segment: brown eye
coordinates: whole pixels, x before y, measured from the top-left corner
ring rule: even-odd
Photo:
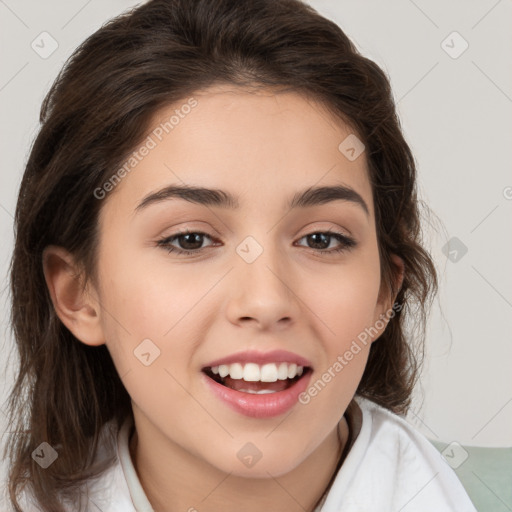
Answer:
[[[166,249],[169,253],[174,252],[181,254],[197,254],[205,248],[202,245],[205,238],[212,239],[208,234],[201,232],[186,231],[184,232],[177,233],[158,241],[157,245]],[[174,242],[178,242],[178,247],[175,245],[170,245]]]
[[[356,245],[355,240],[343,234],[329,231],[330,232],[316,232],[308,234],[301,238],[301,240],[305,238],[310,248],[329,254],[332,253],[337,253],[348,250]],[[338,242],[338,247],[328,249],[333,239]]]

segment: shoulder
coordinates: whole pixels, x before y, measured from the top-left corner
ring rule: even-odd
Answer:
[[[361,430],[336,477],[321,512],[370,510],[374,511],[429,512],[433,510],[437,512],[477,512],[455,473],[435,447],[427,439],[402,417],[366,399],[356,397],[362,416]]]

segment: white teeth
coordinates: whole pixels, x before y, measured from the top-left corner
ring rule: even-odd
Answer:
[[[218,372],[221,378],[222,377],[226,377],[229,373],[229,365],[220,365],[218,368]]]
[[[235,363],[228,365],[211,366],[212,373],[218,375],[223,378],[229,375],[232,379],[242,379],[248,382],[275,382],[278,380],[292,379],[303,374],[304,368],[294,363],[268,363],[261,366],[255,363],[248,363],[244,365],[240,363]]]
[[[266,364],[262,366],[261,371],[261,379],[259,379],[263,382],[276,382],[278,377],[276,364],[272,363],[268,364]]]
[[[239,363],[235,363],[230,365],[230,371],[229,371],[231,378],[236,379],[242,379],[245,374],[245,372],[243,366]]]
[[[254,363],[248,363],[244,366],[243,373],[243,380],[250,382],[255,382],[260,381],[261,375],[260,367]],[[230,372],[230,376],[235,379],[238,377],[232,377],[231,370]],[[231,365],[232,368],[235,365]]]
[[[282,363],[279,365],[278,372],[278,379],[281,380],[286,380],[288,377],[288,367],[287,363]]]
[[[292,378],[296,375],[297,371],[297,365],[294,363],[292,363],[292,364],[288,366],[288,378]]]

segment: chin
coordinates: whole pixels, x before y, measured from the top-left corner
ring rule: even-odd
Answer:
[[[255,451],[252,461],[242,454],[240,457],[235,453],[235,464],[232,458],[224,459],[220,465],[218,459],[214,465],[219,470],[225,473],[229,473],[233,476],[243,478],[264,478],[278,477],[286,474],[294,470],[301,462],[287,459],[285,454],[290,452],[287,450],[282,453],[276,454],[275,452],[271,458],[262,453],[259,458]]]

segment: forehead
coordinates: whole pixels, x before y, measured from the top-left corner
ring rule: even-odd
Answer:
[[[187,184],[226,190],[238,197],[243,197],[242,206],[253,202],[254,209],[287,198],[294,192],[308,186],[345,185],[354,189],[364,198],[372,216],[372,192],[368,177],[367,161],[364,152],[357,159],[349,159],[341,149],[346,149],[344,142],[356,136],[353,130],[340,119],[334,116],[320,103],[295,92],[277,92],[266,90],[250,90],[234,86],[219,85],[194,93],[189,97],[159,110],[153,117],[146,139],[134,152],[139,154],[138,159],[131,158],[131,169],[116,187],[113,200],[126,211],[135,209],[141,198],[160,187],[172,184]],[[143,146],[148,146],[149,150],[142,151]]]

